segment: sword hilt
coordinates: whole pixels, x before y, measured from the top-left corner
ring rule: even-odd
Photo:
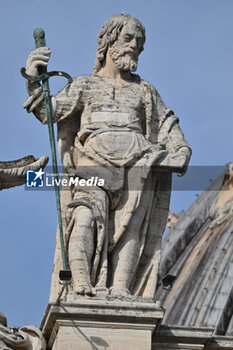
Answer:
[[[49,78],[53,76],[61,76],[67,78],[69,84],[72,83],[73,79],[69,74],[62,71],[57,71],[47,72],[47,68],[43,66],[39,66],[38,69],[38,75],[36,76],[31,76],[26,73],[26,69],[25,68],[21,68],[20,72],[24,78],[32,82],[48,81]],[[44,47],[46,46],[45,33],[43,29],[42,28],[38,28],[34,30],[33,35],[35,42],[36,49],[40,47]]]
[[[45,33],[43,29],[41,28],[36,28],[33,33],[33,35],[35,42],[35,47],[37,48],[41,47],[45,47],[46,46]],[[47,68],[43,66],[39,66],[38,69],[38,71],[39,75],[40,75],[47,72]]]
[[[43,29],[41,28],[36,28],[33,33],[34,41],[35,39],[35,44],[36,48],[42,47],[46,46],[45,35],[45,33]]]

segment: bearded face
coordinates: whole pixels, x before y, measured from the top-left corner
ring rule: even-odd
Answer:
[[[134,72],[137,70],[138,60],[138,54],[132,48],[128,47],[121,47],[118,42],[117,40],[109,49],[109,54],[111,58],[116,65],[119,70],[123,71],[127,71]]]
[[[117,39],[109,48],[109,54],[112,60],[120,71],[128,71],[133,72],[137,70],[138,59],[139,55],[143,48],[144,40],[144,35],[140,26],[137,22],[131,20],[125,24],[120,33]]]

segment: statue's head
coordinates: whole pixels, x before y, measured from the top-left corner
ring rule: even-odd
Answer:
[[[128,15],[122,15],[113,16],[107,21],[103,25],[97,37],[98,43],[95,62],[95,66],[93,70],[94,73],[97,73],[104,65],[107,53],[109,51],[110,56],[115,63],[119,69],[124,70],[136,71],[137,67],[138,59],[139,54],[143,51],[145,40],[145,29],[142,23],[137,19]]]
[[[1,312],[0,313],[0,324],[6,327],[7,325],[7,319],[5,315]]]

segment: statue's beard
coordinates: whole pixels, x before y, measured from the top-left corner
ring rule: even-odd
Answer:
[[[136,56],[133,50],[128,48],[129,49],[120,49],[113,45],[113,46],[109,48],[109,54],[113,61],[119,69],[119,70],[123,71],[127,71],[134,72],[137,70],[138,60],[138,56]]]

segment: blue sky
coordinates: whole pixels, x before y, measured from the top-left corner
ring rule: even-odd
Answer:
[[[232,160],[232,147],[233,113],[231,108],[233,92],[233,46],[232,42],[233,24],[232,18],[233,4],[232,0],[147,0],[143,2],[136,0],[100,1],[50,0],[1,0],[0,26],[1,34],[1,53],[0,57],[1,83],[1,99],[0,160],[12,160],[31,154],[37,157],[44,154],[50,155],[47,127],[40,124],[34,117],[23,110],[22,105],[27,96],[24,81],[19,72],[34,44],[32,36],[33,30],[38,27],[44,28],[48,46],[53,50],[48,70],[63,70],[74,76],[90,73],[93,67],[97,43],[96,36],[103,22],[113,15],[124,12],[140,19],[146,27],[147,42],[139,61],[138,74],[157,88],[165,103],[180,119],[180,125],[193,150],[191,165],[224,165]],[[7,315],[9,324],[13,325],[30,324],[39,325],[48,301],[56,233],[56,219],[55,196],[53,192],[30,192],[21,187],[0,192],[1,217],[0,222],[0,269],[1,277],[0,300],[0,310]],[[175,191],[172,196],[171,209],[179,211],[184,210],[195,198],[196,192]],[[53,78],[50,85],[53,94],[60,90],[66,82],[63,78]]]

